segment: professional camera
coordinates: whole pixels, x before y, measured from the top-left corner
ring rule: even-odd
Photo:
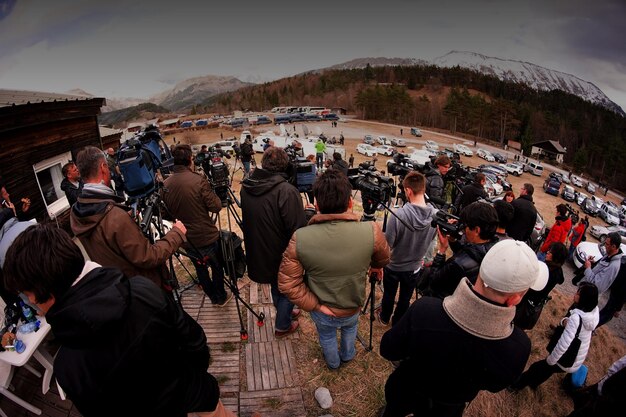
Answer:
[[[410,159],[407,155],[400,153],[396,153],[391,160],[387,161],[387,170],[390,175],[396,175],[402,178],[407,174],[412,171],[416,171],[424,173],[427,165],[420,164]]]
[[[206,155],[202,161],[202,169],[209,180],[215,193],[223,203],[227,201],[230,184],[229,170],[228,165],[224,162],[223,157],[229,159],[230,155],[214,145],[207,149]]]
[[[289,166],[287,172],[289,183],[296,187],[299,192],[308,192],[312,191],[313,184],[316,178],[316,167],[315,163],[309,161],[301,155],[301,148],[296,148],[292,143],[285,148],[285,150],[289,158]]]
[[[442,210],[438,210],[433,217],[431,224],[432,227],[436,227],[438,226],[442,234],[450,236],[458,240],[462,237],[465,226],[461,221],[460,218]],[[449,220],[456,220],[453,222],[449,222]]]
[[[372,216],[375,212],[379,204],[387,202],[396,195],[396,187],[394,183],[393,178],[385,176],[378,172],[370,160],[359,164],[358,168],[352,168],[348,170],[348,178],[353,189],[360,191],[364,212],[366,216]]]

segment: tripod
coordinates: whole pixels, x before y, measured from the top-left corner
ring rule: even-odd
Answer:
[[[370,292],[363,308],[361,311],[361,314],[365,315],[369,304],[370,309],[369,313],[370,317],[369,341],[369,345],[366,345],[362,338],[357,333],[357,340],[362,344],[366,351],[372,351],[373,324],[375,317],[374,318],[375,309],[374,302],[375,286],[378,281],[377,274],[376,272],[372,272],[369,277],[370,288]]]
[[[241,340],[248,341],[248,333],[245,327],[240,303],[254,315],[257,319],[257,326],[264,326],[265,314],[262,312],[257,314],[250,305],[241,297],[237,282],[238,277],[235,265],[235,250],[232,238],[233,234],[232,229],[231,216],[240,228],[242,223],[240,216],[233,207],[234,202],[240,207],[240,204],[230,187],[226,187],[226,190],[215,190],[222,201],[222,206],[227,209],[227,230],[222,229],[221,217],[216,213],[218,228],[220,232],[220,246],[226,274],[229,278],[224,280],[224,284],[228,286],[234,296],[240,324],[240,334]]]

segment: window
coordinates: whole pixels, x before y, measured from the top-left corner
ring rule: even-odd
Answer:
[[[37,163],[33,167],[41,193],[49,215],[52,219],[70,206],[64,193],[60,188],[63,178],[61,169],[63,165],[71,160],[71,153],[67,152],[57,156]]]

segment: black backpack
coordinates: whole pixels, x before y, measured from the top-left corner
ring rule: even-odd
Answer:
[[[221,230],[220,237],[221,241],[218,250],[218,256],[224,270],[225,275],[237,279],[242,278],[245,273],[247,268],[245,252],[243,248],[243,240],[236,233],[225,230]],[[231,261],[234,268],[234,277],[231,276],[231,272],[229,270],[229,261]],[[225,255],[221,247],[225,247],[227,252]],[[228,251],[232,248],[232,252],[229,257]]]

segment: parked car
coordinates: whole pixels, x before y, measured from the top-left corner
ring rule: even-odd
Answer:
[[[587,191],[592,195],[594,195],[596,191],[596,187],[593,183],[589,182],[588,181],[586,188]]]
[[[550,178],[554,178],[558,180],[559,182],[563,182],[562,179],[563,175],[561,173],[557,172],[551,172],[548,177]]]
[[[306,121],[306,120],[303,113],[300,112],[290,113],[290,122],[292,123],[297,122]]]
[[[530,162],[524,165],[524,170],[525,172],[529,172],[534,175],[539,176],[543,175],[543,167],[539,162],[535,162],[531,161]]]
[[[454,151],[458,152],[460,154],[471,157],[473,156],[473,153],[466,145],[462,144],[454,144],[453,147]]]
[[[572,202],[576,200],[575,191],[573,187],[569,185],[565,185],[561,193],[561,196],[564,200]]]
[[[500,153],[492,153],[496,162],[502,163],[506,163],[507,161],[507,157],[504,155]]]
[[[489,175],[490,174],[485,174],[486,178],[486,182],[484,186],[485,190],[487,193],[489,197],[494,197],[500,195],[503,191],[503,187],[495,181],[494,182],[493,176]]]
[[[574,256],[572,258],[575,267],[578,269],[582,268],[587,258],[592,256],[596,262],[601,259],[606,253],[606,251],[603,243],[598,243],[585,241],[579,243],[574,252]],[[622,252],[626,252],[626,244],[622,243],[620,246]]]
[[[588,197],[584,199],[580,205],[582,211],[587,214],[595,218],[598,214],[599,207],[596,203],[595,198],[594,200],[592,197]]]
[[[181,122],[180,126],[181,128],[185,128],[192,127],[193,125],[193,121],[189,120],[187,120],[182,122]]]
[[[371,135],[365,135],[364,138],[364,143],[372,145],[375,143],[375,140],[373,136]]]
[[[593,237],[597,238],[600,242],[604,243],[605,240],[608,234],[612,232],[618,232],[621,237],[622,243],[626,243],[626,228],[622,226],[616,225],[606,227],[601,225],[595,225],[589,228],[589,232]]]
[[[422,133],[420,129],[415,127],[412,127],[410,131],[411,135],[413,135],[417,137],[421,137],[422,135]]]
[[[558,197],[561,184],[556,178],[548,178],[544,181],[543,188],[545,192],[545,193],[550,194]]]
[[[562,183],[567,184],[571,184],[571,181],[567,175],[562,175],[561,180]]]
[[[391,156],[397,152],[396,150],[393,146],[387,145],[379,145],[375,147],[377,151],[378,154],[381,154],[387,156]]]
[[[483,171],[483,173],[486,177],[487,179],[500,185],[503,191],[511,191],[512,189],[511,184],[503,178],[500,176],[491,172],[487,172]]]
[[[599,217],[603,219],[607,223],[611,225],[620,225],[619,213],[619,209],[614,204],[610,202],[606,202],[601,205],[598,211]]]
[[[505,179],[508,175],[508,171],[504,168],[499,165],[487,164],[482,164],[478,167],[480,171],[484,170],[488,170],[493,172],[500,176],[504,177]]]
[[[576,191],[576,202],[580,207],[584,199],[590,197],[586,194],[581,192]]]
[[[521,176],[523,172],[522,168],[518,165],[510,163],[504,163],[506,164],[501,164],[499,165],[507,171],[507,172],[516,176]]]
[[[439,146],[437,142],[432,140],[427,140],[424,145],[426,149],[434,151],[438,151],[439,150]]]
[[[377,148],[371,145],[363,143],[359,144],[358,144],[356,149],[358,153],[362,154],[368,157],[371,157],[377,154]]]
[[[318,115],[320,114],[310,113],[305,113],[304,116],[305,121],[320,121],[322,120],[322,116]]]
[[[583,188],[583,182],[581,178],[575,175],[571,175],[570,177],[571,183],[575,186]]]
[[[451,161],[460,163],[461,161],[460,154],[448,148],[443,149],[445,150],[440,150],[438,153],[441,155],[447,155],[450,159]]]
[[[398,147],[405,147],[406,145],[406,143],[404,139],[394,137],[390,139],[391,145]]]
[[[322,116],[323,120],[328,120],[337,121],[339,120],[339,116],[338,116],[334,113],[327,113]]]
[[[478,156],[490,162],[495,162],[495,159],[491,153],[485,149],[479,148],[476,153],[477,155]]]

